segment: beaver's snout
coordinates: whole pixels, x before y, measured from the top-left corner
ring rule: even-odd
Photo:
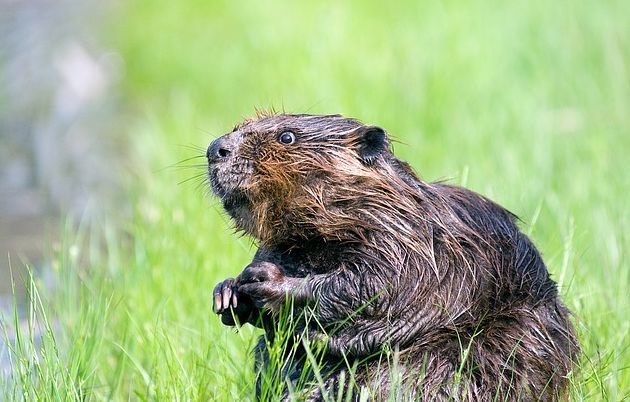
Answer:
[[[231,155],[234,149],[233,141],[230,141],[226,136],[222,136],[213,141],[209,146],[206,153],[206,156],[210,164],[218,162],[227,158]]]
[[[216,195],[220,197],[226,202],[234,196],[236,190],[242,190],[242,187],[247,184],[253,172],[253,163],[240,155],[241,151],[240,147],[243,139],[242,134],[233,132],[222,136],[214,140],[207,149],[206,154],[208,162],[208,175],[212,190]]]

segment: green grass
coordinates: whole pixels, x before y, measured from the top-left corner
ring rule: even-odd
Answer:
[[[38,296],[32,287],[32,327],[43,330],[42,342],[31,341],[27,330],[13,344],[14,378],[4,384],[4,395],[16,399],[233,400],[253,398],[253,360],[249,352],[259,331],[246,326],[239,332],[221,325],[211,311],[210,291],[216,282],[239,273],[255,252],[250,240],[234,236],[218,204],[207,196],[201,177],[177,184],[204,172],[195,159],[164,170],[178,161],[201,154],[207,144],[257,108],[273,107],[291,112],[340,113],[385,127],[399,141],[394,150],[427,180],[449,179],[487,195],[519,215],[543,255],[575,319],[584,353],[570,389],[573,400],[620,400],[630,397],[630,213],[628,209],[630,130],[630,7],[626,1],[522,2],[389,2],[386,7],[358,0],[343,2],[256,2],[196,1],[120,3],[105,23],[104,43],[120,52],[124,60],[123,101],[126,112],[120,123],[128,140],[128,193],[133,212],[120,228],[102,224],[68,231],[54,256],[55,275],[61,285],[54,294]],[[4,317],[5,328],[13,328],[13,319]]]

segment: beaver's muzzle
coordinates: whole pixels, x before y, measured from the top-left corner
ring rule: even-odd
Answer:
[[[217,163],[225,160],[230,157],[233,151],[232,141],[230,141],[225,135],[214,140],[209,146],[207,150],[206,155],[209,164]]]

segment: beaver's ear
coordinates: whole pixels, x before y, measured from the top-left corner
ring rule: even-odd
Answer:
[[[375,126],[368,126],[366,127],[362,127],[357,130],[358,137],[358,153],[362,161],[366,164],[372,164],[374,161],[382,152],[387,146],[387,136],[385,132],[382,128]]]

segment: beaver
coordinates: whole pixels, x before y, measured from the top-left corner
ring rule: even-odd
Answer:
[[[256,352],[257,368],[264,370],[268,346],[274,342],[274,317],[290,301],[293,315],[308,310],[313,320],[303,322],[301,330],[308,329],[312,339],[323,340],[326,344],[319,386],[299,391],[309,400],[319,400],[343,387],[353,386],[356,399],[362,386],[378,400],[393,393],[391,364],[383,364],[382,355],[385,350],[396,353],[399,382],[407,389],[405,398],[432,400],[557,400],[567,395],[568,375],[580,350],[568,310],[559,299],[557,288],[534,244],[518,229],[516,216],[486,197],[455,185],[422,181],[408,164],[395,156],[386,130],[338,115],[266,114],[245,121],[210,144],[207,151],[209,182],[237,229],[254,238],[258,247],[252,262],[235,278],[229,278],[216,285],[213,292],[214,310],[226,325],[249,323],[266,329]],[[285,372],[287,384],[301,376],[302,364],[298,358]],[[354,385],[347,381],[349,367],[354,367]]]

